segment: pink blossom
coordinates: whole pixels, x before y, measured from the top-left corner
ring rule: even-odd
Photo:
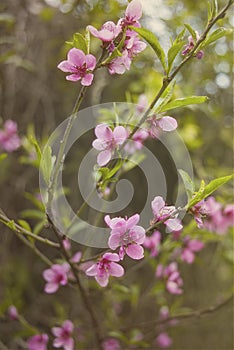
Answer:
[[[122,145],[127,138],[128,134],[126,130],[123,126],[119,126],[115,127],[113,131],[112,131],[110,127],[105,124],[99,124],[95,129],[95,134],[98,138],[94,140],[92,144],[95,149],[99,151],[101,151],[98,156],[97,159],[99,166],[103,166],[107,164],[110,160],[112,155],[112,152],[118,147],[116,146]]]
[[[181,259],[189,264],[193,263],[195,258],[195,253],[201,251],[204,247],[204,243],[196,239],[190,239],[189,237],[185,237],[184,244],[185,242],[185,245],[183,249],[182,248]]]
[[[192,51],[195,45],[195,44],[194,40],[192,36],[189,36],[188,39],[188,44],[184,46],[184,48],[182,52],[182,55],[185,56],[191,52],[189,51]],[[202,59],[204,55],[204,52],[201,50],[196,53],[196,57],[199,59]],[[196,30],[196,41],[200,39],[200,36]]]
[[[178,270],[178,266],[176,262],[172,262],[168,266],[164,268],[163,265],[159,264],[156,269],[156,277],[164,279],[166,283],[166,288],[170,294],[179,295],[183,293],[182,287],[183,285],[183,281]]]
[[[73,340],[72,335],[74,328],[74,327],[73,323],[69,320],[65,320],[61,326],[62,327],[53,327],[52,330],[53,335],[56,337],[53,342],[53,346],[56,348],[63,347],[64,350],[73,350],[74,348],[74,338]]]
[[[177,218],[178,214],[174,212],[176,211],[176,210],[175,206],[167,206],[166,207],[165,202],[161,196],[156,196],[152,202],[151,203],[152,210],[154,215],[154,220],[153,222],[155,223],[159,221],[164,221],[164,223],[170,231],[180,231],[183,227],[179,218]]]
[[[148,100],[146,95],[145,94],[141,94],[138,99],[137,106],[136,105],[136,110],[139,114],[143,113],[146,109],[148,104]]]
[[[120,247],[119,254],[121,261],[126,254],[133,259],[138,260],[144,258],[144,250],[141,245],[145,239],[145,229],[142,227],[137,225],[140,219],[140,217],[137,213],[129,218],[125,218],[118,217],[111,219],[109,215],[105,215],[105,221],[111,229],[111,234],[109,238],[108,243],[109,247],[114,250]]]
[[[47,350],[47,345],[49,338],[47,334],[42,334],[38,335],[35,335],[28,339],[27,343],[28,347],[29,350]]]
[[[148,137],[149,136],[147,131],[143,129],[138,129],[134,134],[132,137],[132,141],[128,142],[124,148],[127,153],[132,154],[136,151],[142,149],[143,145],[143,143]]]
[[[138,24],[138,20],[142,17],[142,6],[139,0],[134,0],[130,2],[125,12],[125,16],[122,20],[121,18],[121,24],[124,26],[132,25],[136,25]]]
[[[108,43],[112,41],[119,35],[121,31],[121,27],[117,25],[113,22],[111,21],[107,21],[109,22],[104,23],[100,30],[99,31],[94,27],[90,25],[87,27],[91,34],[99,39],[105,43]]]
[[[158,254],[161,238],[161,233],[158,231],[154,231],[152,235],[148,237],[146,237],[144,242],[143,245],[146,248],[150,250],[150,256],[152,257],[156,257]]]
[[[210,196],[204,202],[204,200],[198,203],[191,209],[191,213],[193,214],[199,228],[204,228],[212,232],[215,232],[219,234],[224,234],[227,232],[228,228],[234,225],[234,205],[230,204],[225,207],[220,203],[216,201],[214,197]]]
[[[68,263],[64,263],[62,264],[56,264],[52,265],[50,269],[46,269],[43,273],[44,278],[47,282],[44,289],[45,292],[51,294],[51,293],[55,293],[58,289],[60,285],[65,286],[68,282],[68,276],[70,269],[70,267]]]
[[[19,315],[18,312],[17,308],[13,305],[11,305],[10,307],[9,305],[8,312],[7,310],[8,315],[11,320],[18,320]]]
[[[156,341],[159,347],[162,348],[167,348],[171,346],[172,344],[172,340],[166,332],[162,332],[164,333],[160,333],[158,337],[157,336]]]
[[[68,238],[64,238],[62,242],[65,250],[69,251],[71,248],[71,243],[69,239]]]
[[[86,270],[86,275],[90,276],[94,276],[99,285],[103,287],[106,287],[109,281],[109,276],[120,277],[124,276],[124,270],[122,266],[116,263],[120,261],[119,255],[115,253],[105,253],[100,259],[99,261],[90,267]]]
[[[5,151],[10,153],[16,150],[20,147],[21,143],[21,141],[17,133],[17,123],[11,120],[7,120],[4,124],[3,130],[2,128],[0,131],[0,148],[1,148]]]
[[[96,58],[92,55],[91,54],[85,55],[84,52],[78,49],[74,48],[73,48],[68,52],[67,56],[67,60],[63,61],[59,63],[58,68],[64,72],[72,73],[70,75],[66,76],[66,79],[75,82],[79,80],[81,80],[81,84],[84,86],[90,86],[93,80],[93,75],[91,72],[95,69],[96,63]]]
[[[123,74],[127,71],[125,70],[129,70],[131,65],[131,59],[128,54],[128,52],[129,51],[125,50],[122,52],[122,56],[114,58],[108,65],[108,68],[109,72],[111,75],[116,74]]]
[[[118,340],[114,338],[109,338],[105,340],[104,340],[102,344],[103,350],[121,350],[120,345]]]
[[[126,33],[126,39],[124,45],[124,46],[128,53],[128,55],[132,60],[138,54],[144,50],[145,50],[146,46],[147,46],[145,42],[141,41],[138,35],[135,31],[129,30],[127,30]]]
[[[154,115],[147,120],[150,125],[149,134],[152,138],[156,138],[159,137],[159,136],[162,131],[166,132],[170,132],[175,130],[178,126],[177,120],[169,116],[165,116],[160,118],[158,118]]]
[[[78,253],[77,251],[71,259],[71,261],[75,263],[79,263],[81,259],[82,255],[82,252],[78,251]]]

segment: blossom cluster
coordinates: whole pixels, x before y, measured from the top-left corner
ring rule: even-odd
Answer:
[[[107,56],[106,63],[108,70],[110,74],[123,74],[127,70],[129,70],[133,59],[136,56],[146,48],[146,44],[141,41],[137,33],[129,28],[129,26],[133,26],[140,27],[139,19],[142,17],[142,8],[141,3],[137,0],[133,0],[127,7],[124,18],[120,19],[117,24],[111,21],[105,22],[99,31],[94,27],[90,25],[87,28],[93,36],[101,40],[103,49]],[[95,56],[91,54],[87,54],[78,48],[74,48],[70,49],[67,55],[67,59],[58,64],[58,68],[64,72],[71,73],[65,77],[67,80],[75,82],[80,81],[83,86],[90,86],[92,83],[94,75],[94,71],[97,67],[97,62]],[[115,50],[118,50],[117,57],[114,54]]]
[[[229,227],[234,226],[234,204],[223,205],[216,201],[214,197],[211,196],[204,200],[198,203],[191,209],[191,213],[193,214],[199,228],[204,228],[211,232],[215,232],[221,235],[226,233]]]
[[[167,291],[171,294],[179,295],[183,293],[183,288],[182,290],[183,285],[183,281],[180,275],[180,273],[178,269],[178,265],[175,261],[169,264],[169,265],[165,267],[161,264],[158,265],[156,271],[156,277],[160,279],[164,279],[166,282],[166,287]]]
[[[17,132],[18,126],[17,128],[17,123],[11,120],[7,120],[4,124],[4,126],[0,131],[0,149],[1,149],[9,153],[10,153],[18,149],[21,145],[21,141],[18,135],[18,130]]]

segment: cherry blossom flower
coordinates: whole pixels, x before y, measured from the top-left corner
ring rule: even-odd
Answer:
[[[156,257],[158,254],[159,247],[161,239],[161,233],[158,231],[154,231],[151,236],[145,238],[143,245],[146,248],[150,250],[150,256],[152,257]]]
[[[71,248],[71,243],[69,239],[68,238],[64,238],[62,242],[65,250],[69,251]]]
[[[140,1],[138,0],[134,0],[130,2],[126,9],[125,13],[125,17],[122,19],[120,19],[119,24],[120,22],[122,26],[136,25],[140,25],[139,24],[138,20],[142,17],[142,6]]]
[[[132,59],[144,50],[147,46],[145,42],[141,41],[138,35],[135,31],[129,30],[127,30],[126,33],[126,39],[124,45],[128,52],[128,56]]]
[[[137,113],[141,114],[142,113],[146,110],[148,103],[148,99],[146,95],[145,94],[141,94],[138,99],[137,105],[136,108]]]
[[[44,278],[47,282],[44,289],[45,292],[51,294],[51,293],[55,293],[58,289],[60,285],[65,286],[68,282],[68,275],[70,271],[70,267],[68,263],[64,263],[62,264],[56,264],[52,265],[50,269],[46,269],[43,273]]]
[[[19,316],[17,308],[13,305],[12,305],[8,307],[7,313],[8,315],[11,320],[18,320]]]
[[[131,65],[131,59],[128,54],[128,52],[129,51],[125,50],[122,52],[122,56],[114,58],[108,65],[108,68],[109,72],[111,75],[116,74],[123,74],[127,71],[125,70],[129,70]]]
[[[103,350],[121,350],[120,345],[118,340],[114,338],[109,338],[105,340],[104,340],[102,344]]]
[[[224,207],[221,203],[217,202],[214,197],[211,196],[204,200],[198,203],[190,209],[191,213],[193,214],[199,228],[204,228],[211,232],[215,232],[218,234],[225,234],[229,228],[234,225],[234,205],[230,204]]]
[[[149,134],[152,138],[158,138],[162,131],[166,132],[170,132],[175,130],[178,126],[176,119],[173,119],[175,118],[169,116],[165,116],[160,118],[158,118],[154,115],[147,120],[150,125]]]
[[[7,120],[4,124],[3,130],[2,128],[0,131],[0,148],[9,153],[10,153],[18,149],[21,145],[21,141],[17,133],[17,123],[11,120]]]
[[[105,253],[100,259],[99,261],[87,269],[85,273],[89,276],[94,276],[99,285],[103,287],[106,287],[109,281],[109,276],[120,277],[124,276],[124,270],[122,266],[116,263],[120,261],[120,257],[115,253]]]
[[[108,243],[109,247],[114,250],[120,247],[119,254],[121,261],[126,254],[133,259],[138,260],[144,258],[144,250],[141,245],[145,239],[145,229],[142,227],[137,225],[140,219],[140,217],[137,213],[129,218],[125,218],[118,217],[111,219],[109,215],[106,215],[104,219],[107,224],[111,229],[111,234],[109,238]]]
[[[156,339],[156,341],[157,345],[161,348],[167,348],[171,346],[172,344],[172,340],[166,332],[161,332],[163,333],[160,333]]]
[[[193,49],[195,45],[195,44],[194,40],[192,36],[189,36],[188,39],[188,44],[184,46],[184,48],[182,52],[182,55],[185,56],[190,53]],[[202,59],[204,55],[204,52],[201,50],[196,53],[196,57],[199,59]],[[195,31],[196,35],[196,40],[197,42],[200,38],[199,32]]]
[[[159,278],[165,279],[166,283],[166,288],[170,294],[179,295],[183,293],[182,287],[183,285],[183,281],[178,270],[178,266],[176,262],[172,262],[174,263],[170,263],[167,267],[163,267],[163,265],[159,264],[156,269],[156,277]]]
[[[56,337],[53,342],[53,346],[56,348],[62,347],[65,350],[73,350],[74,348],[74,338],[73,340],[72,335],[74,328],[74,327],[73,323],[69,320],[65,320],[61,326],[62,327],[53,327],[52,330],[52,334]]]
[[[47,345],[49,338],[47,334],[42,334],[38,335],[35,335],[28,339],[27,343],[28,347],[29,350],[47,350]]]
[[[132,139],[128,142],[124,148],[125,150],[128,154],[132,154],[136,151],[142,149],[143,145],[143,142],[147,139],[149,135],[147,131],[143,129],[138,129],[134,134],[132,137]]]
[[[204,247],[204,243],[196,239],[190,239],[189,237],[185,237],[184,242],[185,246],[182,250],[181,257],[181,259],[189,264],[193,263],[195,258],[195,253],[201,251]]]
[[[92,55],[91,54],[85,55],[84,52],[78,49],[74,48],[73,48],[68,52],[67,56],[67,60],[63,61],[59,63],[58,68],[64,72],[72,73],[70,75],[66,76],[66,79],[75,82],[81,80],[81,84],[84,86],[90,86],[92,83],[94,75],[93,76],[92,72],[95,68],[96,64],[96,58]]]
[[[155,223],[159,221],[164,221],[164,223],[170,231],[180,231],[183,227],[179,218],[177,218],[178,214],[173,214],[176,210],[175,206],[167,206],[166,207],[165,202],[161,196],[156,196],[152,202],[151,203],[152,210],[154,215],[154,219],[153,223]]]
[[[113,131],[111,129],[108,125],[104,124],[99,124],[95,129],[95,134],[98,138],[94,140],[92,144],[95,149],[99,151],[101,151],[98,156],[97,159],[99,166],[103,166],[107,164],[110,160],[112,155],[112,152],[120,145],[122,145],[127,138],[128,134],[126,130],[123,126],[119,126],[115,127]]]
[[[119,35],[121,31],[121,27],[113,22],[111,21],[107,21],[109,22],[104,23],[100,30],[99,31],[94,27],[90,25],[87,28],[93,36],[97,37],[99,39],[105,43],[108,43],[112,41]]]

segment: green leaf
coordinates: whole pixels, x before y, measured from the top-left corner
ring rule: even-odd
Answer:
[[[188,31],[189,31],[195,42],[197,41],[197,36],[195,30],[188,24],[184,24],[184,25]]]
[[[207,37],[207,39],[201,44],[200,48],[203,47],[207,46],[221,38],[227,35],[232,34],[233,30],[231,29],[227,29],[222,27],[217,29]]]
[[[45,224],[45,220],[41,221],[36,224],[33,229],[33,233],[37,235],[39,234],[44,227]]]
[[[183,181],[188,198],[189,201],[191,199],[193,194],[194,194],[195,189],[195,185],[191,178],[190,177],[188,173],[181,169],[178,170],[178,171]]]
[[[168,61],[167,75],[168,74],[169,74],[171,70],[173,63],[175,59],[181,50],[184,45],[184,42],[182,41],[180,42],[174,42],[173,44],[168,51],[167,57]]]
[[[29,139],[30,141],[33,145],[37,154],[39,162],[41,159],[42,154],[41,149],[36,139],[36,138],[31,135],[30,134],[30,139]]]
[[[7,153],[3,153],[1,154],[0,155],[0,163],[7,158]]]
[[[217,15],[218,11],[218,5],[217,0],[210,0],[212,1],[208,2],[208,21],[210,21]]]
[[[221,186],[226,183],[232,179],[234,175],[230,175],[228,176],[222,177],[212,180],[209,184],[205,186],[205,184],[203,180],[202,182],[199,190],[191,200],[188,205],[188,208],[190,208],[199,202],[207,197],[211,194]]]
[[[18,220],[19,225],[25,229],[30,232],[32,232],[31,228],[28,222],[24,220]]]
[[[159,100],[159,102],[160,103],[156,104],[155,112],[160,111],[162,107],[166,105],[171,100],[173,93],[176,82],[175,79],[166,89]]]
[[[166,63],[166,57],[164,51],[159,42],[156,36],[150,31],[144,28],[139,28],[131,26],[130,25],[130,29],[133,30],[139,34],[142,38],[148,42],[148,43],[153,49],[160,61],[165,71],[167,70]]]
[[[24,218],[35,219],[43,219],[44,221],[45,215],[46,214],[38,210],[32,209],[27,209],[21,212],[21,216]]]
[[[71,42],[65,42],[69,45],[76,48],[81,50],[85,53],[87,54],[88,51],[87,42],[85,37],[79,33],[75,33],[73,36],[73,41]]]
[[[47,145],[44,149],[43,152],[40,165],[44,179],[47,185],[49,185],[50,181],[50,178],[55,160],[55,156],[52,156],[52,151],[51,147]]]
[[[127,172],[131,170],[140,164],[146,157],[146,155],[142,153],[135,153],[127,162],[123,164],[123,168],[124,172]]]
[[[178,108],[190,105],[199,104],[206,102],[208,99],[208,97],[206,96],[190,96],[184,98],[176,99],[170,102],[164,106],[160,109],[160,112],[168,111],[169,110]]]

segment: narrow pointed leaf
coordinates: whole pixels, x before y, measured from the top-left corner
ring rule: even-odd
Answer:
[[[208,98],[207,96],[191,96],[187,97],[174,100],[170,102],[164,106],[159,110],[162,112],[167,111],[169,110],[187,106],[189,105],[200,104],[205,102],[209,99]]]

